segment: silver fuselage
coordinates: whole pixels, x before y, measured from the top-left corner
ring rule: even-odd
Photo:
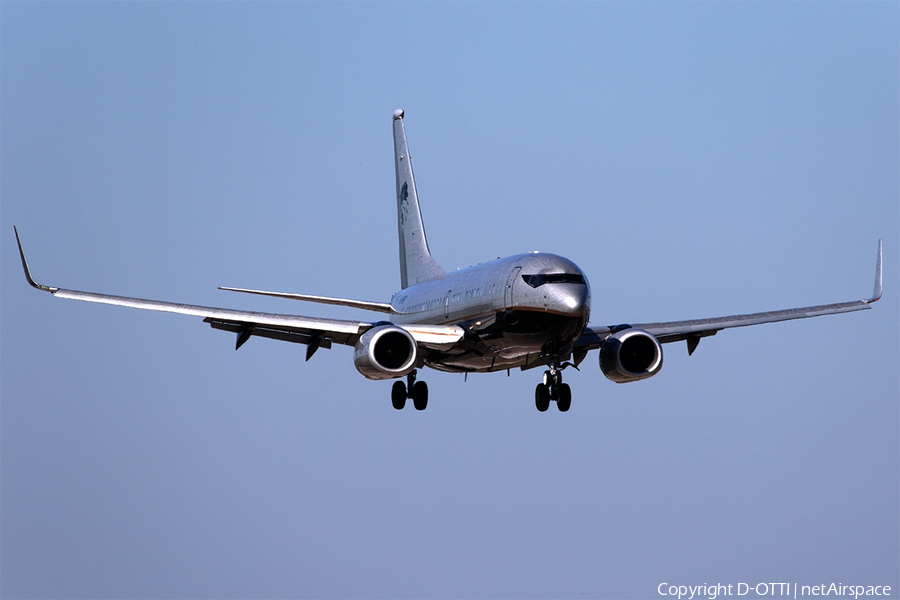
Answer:
[[[466,331],[466,338],[450,350],[430,352],[423,360],[425,365],[441,370],[461,372],[493,371],[528,365],[539,361],[542,356],[568,356],[573,342],[583,331],[589,320],[591,299],[590,288],[582,270],[571,261],[561,256],[545,253],[530,253],[507,257],[451,273],[437,279],[410,286],[394,295],[390,303],[399,314],[392,315],[391,322],[398,324],[457,324]]]

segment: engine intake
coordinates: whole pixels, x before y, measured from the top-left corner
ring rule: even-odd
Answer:
[[[601,370],[608,379],[617,383],[625,383],[645,379],[654,375],[661,369],[663,361],[662,347],[658,340],[651,334],[639,329],[629,328],[616,332],[608,337],[601,348],[599,361]]]
[[[403,376],[409,373],[415,368],[417,360],[417,345],[415,339],[405,329],[392,325],[382,325],[373,328],[366,332],[355,346],[354,357],[354,364],[358,371],[368,379],[377,380],[389,379]]]

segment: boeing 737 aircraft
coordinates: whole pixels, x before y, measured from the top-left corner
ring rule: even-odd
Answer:
[[[384,313],[388,319],[365,322],[222,309],[62,289],[36,283],[30,271],[16,230],[16,235],[26,279],[33,287],[64,298],[202,317],[212,328],[235,333],[237,350],[253,335],[306,345],[306,361],[319,349],[338,344],[354,347],[353,364],[364,377],[374,380],[397,379],[390,394],[394,408],[400,410],[410,398],[418,411],[426,408],[429,393],[425,382],[416,379],[418,370],[427,367],[454,373],[492,372],[518,368],[524,370],[541,367],[546,369],[534,392],[537,410],[546,411],[553,400],[561,412],[569,411],[572,395],[569,385],[561,381],[564,368],[580,365],[591,350],[599,349],[599,366],[605,376],[616,383],[634,382],[656,375],[663,365],[662,344],[684,340],[691,355],[702,337],[712,336],[722,329],[869,309],[882,295],[882,246],[879,240],[874,293],[870,299],[778,311],[683,321],[602,326],[589,325],[591,294],[586,275],[575,263],[561,256],[536,252],[512,256],[447,274],[432,257],[428,247],[407,145],[402,109],[393,114],[401,289],[387,303],[235,288],[219,288],[225,290],[351,307]]]

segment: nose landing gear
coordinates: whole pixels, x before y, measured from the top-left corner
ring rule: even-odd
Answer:
[[[537,409],[541,412],[547,411],[551,400],[557,402],[557,407],[560,412],[565,412],[569,410],[572,398],[570,385],[562,383],[561,370],[556,368],[552,368],[544,373],[542,382],[537,385],[535,391],[535,404]]]
[[[427,384],[423,381],[416,381],[416,372],[414,369],[407,377],[408,384],[404,384],[402,381],[397,381],[392,385],[391,398],[393,407],[398,410],[402,410],[405,407],[407,399],[412,399],[415,409],[421,411],[427,407],[428,399],[428,389]]]

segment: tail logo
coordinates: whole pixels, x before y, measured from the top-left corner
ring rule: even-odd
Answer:
[[[408,206],[408,183],[404,182],[403,186],[402,186],[399,199],[400,201],[400,224],[404,225],[407,218],[409,209]]]

